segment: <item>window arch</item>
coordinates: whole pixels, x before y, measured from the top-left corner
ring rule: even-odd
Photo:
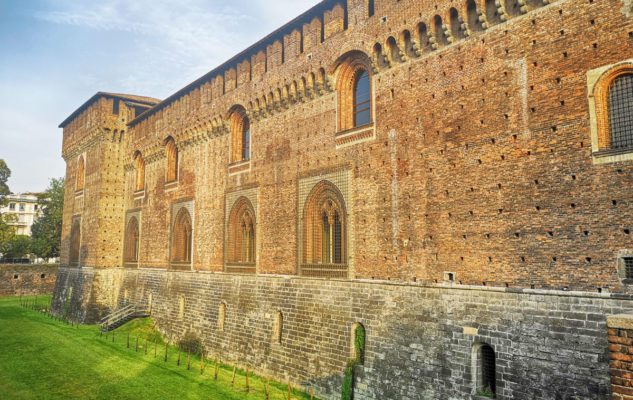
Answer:
[[[78,158],[77,162],[76,175],[76,191],[81,191],[84,189],[85,183],[85,163],[83,155]]]
[[[141,191],[145,189],[145,162],[140,152],[136,152],[134,157],[135,173],[135,191]]]
[[[468,0],[466,8],[467,10],[467,15],[468,25],[471,31],[483,31],[484,29],[483,25],[480,19],[481,14],[477,8],[477,5],[474,0]]]
[[[81,222],[80,218],[75,218],[72,223],[70,235],[69,258],[69,264],[72,266],[79,266],[80,257],[81,227]]]
[[[177,264],[190,264],[192,260],[192,224],[191,217],[186,207],[181,207],[173,223],[172,236],[171,261]]]
[[[475,392],[477,394],[493,398],[496,396],[496,356],[494,350],[489,344],[483,343],[474,343],[472,350],[472,363],[473,373],[472,373]]]
[[[347,266],[347,242],[346,237],[347,225],[347,216],[343,199],[339,190],[331,183],[327,181],[322,181],[313,190],[306,203],[304,211],[304,230],[303,234],[304,240],[304,246],[303,263],[308,264],[318,264],[328,266]]]
[[[231,150],[231,162],[235,162],[246,161],[250,159],[251,147],[251,132],[250,121],[246,114],[246,110],[241,106],[235,106],[230,113],[229,120],[230,120],[231,138],[232,149]]]
[[[254,266],[256,261],[255,247],[256,239],[256,221],[254,209],[250,201],[246,197],[241,197],[234,204],[229,215],[228,228],[227,253],[227,263],[249,266]],[[254,270],[247,272],[255,272]]]
[[[166,178],[166,182],[168,183],[177,181],[178,177],[178,170],[179,158],[178,149],[176,145],[175,141],[172,137],[168,137],[165,141],[165,148],[167,161]]]
[[[343,131],[371,124],[373,122],[372,101],[372,96],[370,60],[368,56],[360,52],[353,52],[343,57],[338,69],[337,84],[339,107],[339,131]]]
[[[606,69],[595,82],[593,88],[593,98],[590,97],[590,106],[592,117],[592,139],[594,143],[594,151],[620,154],[633,151],[633,101],[633,63],[625,63]]]
[[[124,251],[124,263],[137,263],[139,259],[139,241],[140,235],[138,219],[133,216],[129,220],[126,226],[125,234]]]

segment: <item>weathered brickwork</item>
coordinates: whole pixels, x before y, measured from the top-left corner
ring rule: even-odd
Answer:
[[[55,286],[58,268],[56,266],[22,265],[0,265],[0,296],[14,296],[29,295],[52,294]]]
[[[633,399],[633,317],[630,315],[615,315],[608,318],[607,322],[608,330],[610,370],[611,380],[613,392],[612,400],[629,400]]]
[[[432,398],[460,399],[488,388],[488,375],[496,376],[498,398],[533,399],[609,398],[606,315],[631,311],[633,275],[622,256],[632,257],[633,163],[630,150],[604,153],[605,109],[590,89],[611,66],[633,60],[631,3],[623,0],[505,0],[383,1],[349,0],[327,0],[162,102],[144,97],[99,93],[63,123],[68,182],[77,182],[78,158],[85,160],[85,187],[80,191],[67,184],[62,260],[65,267],[56,284],[56,307],[84,321],[94,321],[125,301],[146,302],[151,291],[155,316],[164,331],[177,337],[192,329],[204,339],[209,351],[275,376],[318,385],[323,395],[334,397],[348,357],[352,323],[361,321],[368,330],[368,359],[359,374],[356,396],[369,399]],[[272,345],[270,329],[279,309],[287,330],[281,345]],[[477,367],[484,342],[496,352],[496,371]],[[226,331],[215,332],[220,301],[226,301]],[[312,280],[308,276],[347,277],[347,281]],[[234,204],[245,204],[245,213],[232,213]],[[185,318],[178,318],[181,301],[185,301]],[[126,239],[126,226],[134,226]]]
[[[106,304],[112,309],[127,302],[149,306],[160,330],[175,341],[189,331],[201,338],[209,355],[249,367],[265,375],[286,379],[303,386],[316,385],[320,397],[339,400],[342,373],[351,354],[351,334],[354,323],[362,323],[367,331],[365,364],[359,371],[355,399],[467,399],[474,391],[472,358],[474,345],[487,342],[497,355],[497,394],[500,399],[609,399],[610,391],[606,313],[633,313],[633,298],[608,294],[474,287],[429,286],[417,283],[398,284],[393,282],[324,280],[295,277],[269,277],[215,273],[138,270],[81,271],[62,268],[59,282],[65,282],[64,290],[57,291],[53,306],[61,308],[70,286],[76,303],[86,300]],[[283,313],[282,343],[273,340],[275,314],[279,311]],[[224,330],[218,331],[218,314],[221,303],[226,305]],[[71,317],[82,318],[84,310],[72,309]],[[186,303],[183,316],[179,317],[180,298]]]

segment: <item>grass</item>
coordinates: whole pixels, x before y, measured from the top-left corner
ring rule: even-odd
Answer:
[[[2,346],[0,353],[0,398],[9,400],[18,399],[38,400],[107,399],[135,399],[224,400],[239,399],[246,400],[265,399],[265,380],[250,376],[250,391],[246,391],[244,372],[237,371],[234,385],[232,386],[233,368],[225,365],[217,367],[218,380],[214,379],[216,368],[210,361],[206,361],[205,373],[200,374],[200,359],[192,360],[191,370],[187,370],[187,354],[182,355],[181,367],[176,365],[178,350],[170,346],[168,354],[168,362],[164,362],[164,344],[158,347],[158,356],[154,359],[153,342],[148,340],[148,355],[144,352],[145,338],[155,334],[151,320],[137,320],[118,329],[112,343],[112,334],[101,336],[96,326],[83,326],[75,327],[52,319],[42,313],[21,307],[19,298],[0,298],[0,342]],[[288,399],[287,386],[271,382],[269,386],[270,400]],[[309,395],[293,390],[292,399],[310,399]],[[138,353],[135,349],[136,335],[140,336]],[[39,304],[46,304],[48,299],[39,296]],[[126,348],[128,332],[130,336],[130,349]]]

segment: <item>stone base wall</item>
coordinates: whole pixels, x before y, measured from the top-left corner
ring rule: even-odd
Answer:
[[[49,265],[0,265],[0,297],[5,296],[36,295],[53,293],[57,277],[57,273],[58,267]]]
[[[355,324],[362,323],[366,330],[366,354],[363,366],[358,369],[355,399],[476,399],[480,365],[476,349],[487,343],[495,352],[497,399],[610,399],[611,393],[606,315],[633,313],[633,298],[609,293],[565,292],[465,286],[433,286],[411,283],[306,279],[293,276],[257,276],[153,270],[79,270],[61,268],[54,298],[54,308],[82,321],[93,321],[127,302],[148,306],[162,332],[174,342],[190,333],[201,339],[209,356],[251,368],[258,373],[305,387],[315,386],[319,398],[339,400],[343,371],[352,354],[352,331]],[[280,343],[274,333],[278,312],[284,316]],[[225,309],[225,323],[218,323],[222,303]]]

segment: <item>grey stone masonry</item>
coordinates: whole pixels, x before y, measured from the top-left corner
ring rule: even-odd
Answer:
[[[608,315],[633,313],[633,300],[630,296],[605,293],[572,292],[369,281],[322,280],[287,276],[252,276],[217,273],[176,272],[160,270],[82,270],[61,268],[54,300],[54,308],[60,312],[64,306],[71,317],[90,322],[121,306],[125,301],[148,306],[161,331],[175,342],[186,334],[199,336],[210,356],[251,368],[261,374],[307,387],[314,386],[320,399],[339,399],[344,367],[352,355],[352,327],[359,322],[366,328],[366,355],[364,365],[357,369],[355,399],[477,399],[480,363],[476,349],[487,343],[495,352],[497,399],[609,399],[611,395],[606,320]],[[273,338],[275,319],[279,311],[284,316],[280,342]],[[217,323],[221,303],[226,307],[224,324]],[[184,298],[184,313],[180,314],[180,300]]]

